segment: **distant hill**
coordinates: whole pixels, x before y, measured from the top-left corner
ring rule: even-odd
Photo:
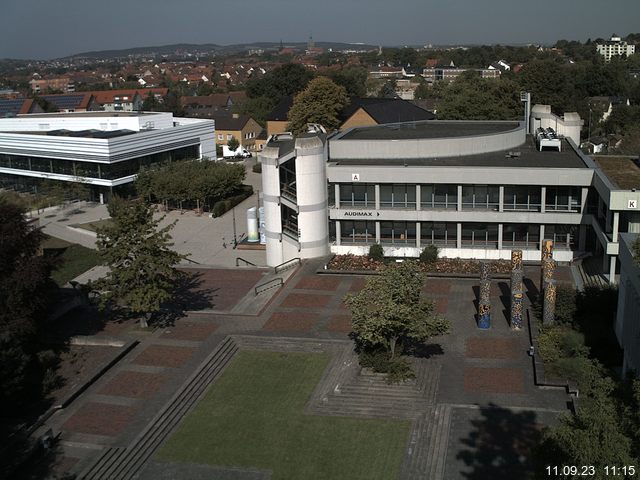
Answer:
[[[99,59],[104,59],[119,58],[131,56],[171,55],[180,52],[195,54],[209,54],[213,53],[222,54],[237,53],[251,49],[278,49],[280,46],[280,42],[255,42],[253,43],[228,45],[206,44],[176,44],[160,46],[138,47],[127,49],[95,51],[74,54],[63,58],[64,59],[80,58]],[[368,50],[377,48],[377,46],[361,44],[354,44],[335,42],[316,42],[315,45],[322,48],[335,50],[356,49]],[[303,48],[306,46],[306,42],[285,43],[284,47]]]

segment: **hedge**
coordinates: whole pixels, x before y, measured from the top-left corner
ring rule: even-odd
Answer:
[[[253,187],[249,185],[243,185],[242,188],[244,191],[237,195],[219,201],[215,203],[212,209],[213,217],[216,218],[221,216],[225,213],[233,208],[249,197],[253,194]]]

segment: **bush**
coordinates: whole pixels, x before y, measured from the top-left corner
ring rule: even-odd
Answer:
[[[244,191],[240,194],[219,201],[215,203],[212,209],[213,216],[216,218],[221,216],[225,213],[230,210],[237,205],[253,194],[253,187],[249,185],[243,185]]]
[[[421,263],[430,264],[434,263],[438,260],[439,250],[437,246],[433,245],[429,245],[424,248],[420,254],[419,259]]]
[[[399,383],[409,379],[416,378],[411,364],[407,358],[402,356],[397,356],[392,359],[387,351],[380,349],[374,350],[362,350],[359,354],[359,362],[362,367],[369,368],[377,373],[387,373],[387,383]]]
[[[252,170],[255,173],[262,173],[262,163],[257,163],[253,165]]]
[[[368,255],[369,258],[376,261],[383,261],[384,259],[384,252],[383,247],[379,244],[374,244],[370,246],[370,247]]]

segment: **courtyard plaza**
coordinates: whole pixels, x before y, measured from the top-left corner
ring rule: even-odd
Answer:
[[[350,338],[351,316],[343,301],[346,294],[360,291],[367,276],[320,274],[326,259],[310,260],[276,276],[271,269],[242,268],[228,269],[198,267],[192,270],[198,277],[183,315],[167,326],[142,331],[133,323],[108,328],[110,337],[139,342],[79,397],[48,420],[47,425],[60,435],[55,471],[80,474],[80,478],[209,478],[232,479],[300,478],[294,465],[309,461],[311,465],[331,464],[331,444],[355,455],[354,464],[366,464],[383,453],[358,449],[358,430],[370,432],[372,440],[391,431],[384,456],[390,470],[379,470],[379,478],[438,479],[525,478],[530,469],[530,452],[543,426],[553,424],[561,413],[567,413],[567,394],[562,390],[535,387],[527,328],[512,332],[507,321],[508,280],[492,281],[492,326],[488,331],[475,328],[477,279],[428,278],[423,293],[452,324],[451,334],[432,339],[413,360],[417,378],[400,385],[389,385],[377,375],[360,372]],[[265,421],[272,414],[314,426],[317,435],[301,433],[297,444],[274,436],[269,447],[251,444],[256,460],[216,449],[199,455],[192,453],[216,437],[232,442],[264,435]],[[297,376],[263,370],[268,386],[279,386],[285,376],[295,383],[281,385],[284,391],[260,391],[261,382],[247,382],[251,372],[272,364],[274,351],[286,365],[298,354],[301,364],[310,365],[309,375]],[[254,288],[275,276],[283,277],[284,285],[256,296]],[[535,296],[539,268],[526,267],[528,296]],[[226,418],[207,419],[226,403],[237,403],[240,410],[229,410]],[[571,284],[570,267],[558,267],[557,279]],[[329,478],[360,478],[346,466]],[[304,391],[290,407],[288,389]],[[322,435],[335,436],[335,442],[322,443]],[[227,437],[235,425],[239,438]],[[264,399],[264,412],[256,411]],[[225,432],[214,430],[224,424]]]

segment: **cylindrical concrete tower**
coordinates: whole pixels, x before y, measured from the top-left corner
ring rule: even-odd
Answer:
[[[328,211],[326,175],[326,147],[319,136],[297,138],[295,143],[296,153],[296,173],[299,239],[301,258],[312,258],[327,255],[329,251]]]
[[[263,201],[265,220],[266,254],[266,261],[268,266],[275,266],[283,263],[283,251],[281,238],[282,234],[281,211],[279,203],[280,194],[278,165],[279,149],[277,146],[266,146],[258,155],[258,161],[262,163],[262,179]]]

